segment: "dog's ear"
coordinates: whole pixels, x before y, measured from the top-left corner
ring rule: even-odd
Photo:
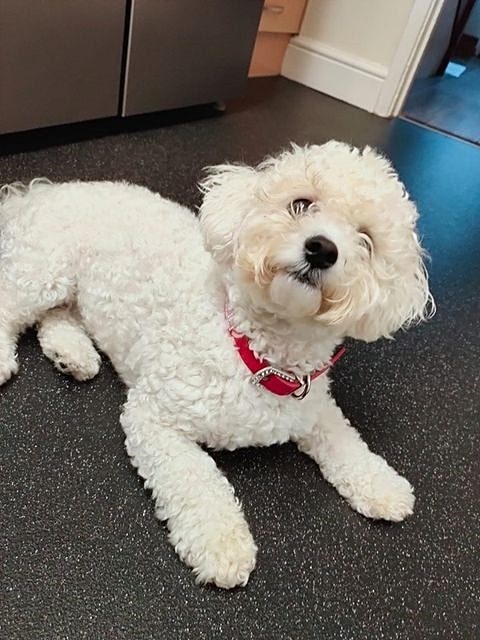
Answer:
[[[429,289],[428,276],[424,263],[425,252],[422,250],[415,231],[412,231],[411,250],[409,257],[404,263],[404,268],[397,277],[383,283],[377,290],[377,299],[366,314],[357,322],[351,337],[370,342],[382,337],[390,337],[400,329],[407,329],[412,326],[432,318],[436,310],[435,302]]]
[[[206,248],[218,263],[229,264],[232,260],[235,235],[244,217],[252,209],[257,178],[257,174],[254,168],[241,165],[224,164],[206,168],[207,176],[200,182],[199,187],[203,195],[203,200],[200,210],[200,223]]]

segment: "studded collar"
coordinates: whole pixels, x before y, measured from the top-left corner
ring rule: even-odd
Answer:
[[[250,341],[248,337],[237,332],[233,325],[233,315],[227,303],[224,310],[229,333],[233,340],[239,355],[252,374],[250,378],[251,383],[258,387],[262,386],[273,394],[281,396],[291,396],[297,399],[304,399],[309,392],[313,381],[328,371],[345,353],[345,349],[342,345],[325,365],[309,374],[303,376],[299,376],[291,372],[283,370],[275,366],[265,359],[259,359],[250,346]]]

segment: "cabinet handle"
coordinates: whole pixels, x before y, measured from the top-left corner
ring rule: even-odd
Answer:
[[[285,7],[281,5],[271,4],[266,3],[263,7],[263,11],[267,11],[272,13],[278,15],[282,14],[285,10]]]

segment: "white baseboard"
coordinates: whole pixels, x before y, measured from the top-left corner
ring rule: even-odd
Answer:
[[[388,71],[386,67],[356,56],[347,55],[342,51],[326,45],[304,36],[299,36],[292,39],[287,49],[283,64],[282,75],[324,93],[374,113]]]

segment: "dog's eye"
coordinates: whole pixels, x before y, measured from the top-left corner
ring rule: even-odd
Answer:
[[[362,228],[358,230],[358,232],[359,236],[363,245],[366,247],[370,254],[374,253],[373,252],[374,246],[372,238],[370,233],[367,229],[363,228]]]
[[[290,212],[295,215],[298,215],[305,212],[313,203],[313,201],[305,198],[298,198],[300,199],[293,200],[288,207]]]

